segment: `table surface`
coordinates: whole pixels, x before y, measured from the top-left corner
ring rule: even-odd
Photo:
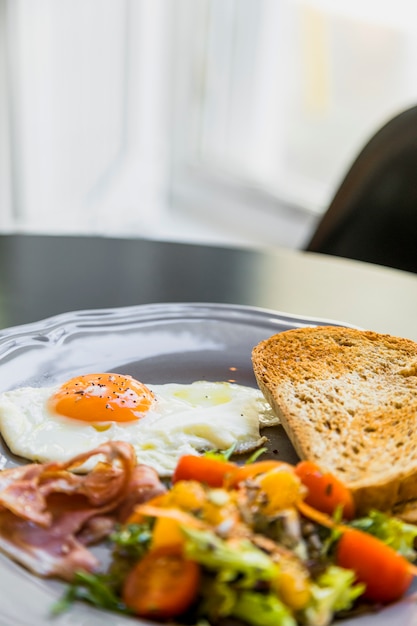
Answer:
[[[287,249],[245,249],[123,238],[12,234],[0,236],[0,327],[4,328],[40,320],[62,312],[164,302],[207,302],[249,305],[301,316],[340,321],[381,332],[417,339],[417,275],[354,261]]]

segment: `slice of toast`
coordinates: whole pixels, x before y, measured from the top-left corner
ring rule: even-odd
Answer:
[[[260,343],[253,349],[252,362],[258,386],[280,419],[284,428],[300,458],[313,461],[343,480],[353,491],[358,513],[363,513],[372,508],[388,511],[396,504],[417,498],[417,343],[410,340],[373,332],[334,326],[323,326],[298,329],[282,332]]]

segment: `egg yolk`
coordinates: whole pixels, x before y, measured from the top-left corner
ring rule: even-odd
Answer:
[[[83,375],[72,379],[63,384],[60,388],[49,400],[49,406],[51,410],[61,415],[75,419],[90,422],[101,422],[105,421],[128,422],[140,419],[148,411],[155,399],[153,392],[143,384],[129,376],[110,373]]]

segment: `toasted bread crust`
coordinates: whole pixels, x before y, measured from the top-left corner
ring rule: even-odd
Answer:
[[[281,420],[283,426],[300,458],[314,461],[343,480],[353,491],[358,512],[363,512],[373,507],[382,510],[391,510],[395,503],[417,498],[417,343],[410,340],[373,332],[334,326],[323,326],[291,330],[277,334],[260,343],[253,349],[252,358],[253,367],[258,386]]]

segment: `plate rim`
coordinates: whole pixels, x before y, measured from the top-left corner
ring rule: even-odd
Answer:
[[[141,317],[147,314],[166,313],[172,310],[176,312],[169,317],[180,316],[180,312],[187,312],[190,317],[206,317],[201,313],[208,311],[227,314],[246,315],[254,315],[258,317],[271,317],[278,322],[280,321],[289,322],[295,321],[302,325],[334,325],[360,329],[359,326],[331,318],[316,316],[309,316],[253,305],[210,302],[172,302],[163,302],[140,304],[116,307],[77,309],[59,313],[26,323],[8,326],[0,329],[0,343],[14,334],[33,333],[46,330],[70,322],[98,322],[119,317]],[[191,311],[195,311],[195,316],[191,315]]]

